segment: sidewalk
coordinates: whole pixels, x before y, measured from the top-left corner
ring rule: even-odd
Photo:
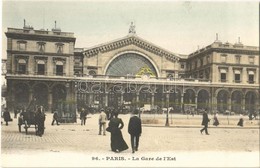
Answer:
[[[213,116],[209,115],[210,120],[209,124],[209,128],[221,128],[242,129],[259,129],[260,127],[260,121],[259,119],[249,120],[248,117],[244,116],[244,125],[243,127],[237,126],[237,123],[239,119],[239,116],[231,116],[219,115],[218,119],[220,123],[220,125],[216,126],[213,125]],[[174,115],[169,114],[168,119],[169,126],[167,127],[174,128],[201,128],[202,116],[200,115],[196,115],[192,116],[190,115],[172,114]],[[141,115],[143,126],[150,127],[165,127],[166,123],[166,114],[143,114]]]
[[[196,166],[201,167],[207,165],[207,167],[217,167],[215,166],[225,167],[229,166],[234,167],[238,166],[243,167],[259,165],[259,129],[228,129],[230,128],[209,129],[210,135],[201,134],[199,130],[201,120],[201,116],[193,116],[196,118],[187,120],[184,116],[174,116],[176,120],[172,120],[176,125],[172,125],[169,119],[170,127],[164,127],[165,118],[161,117],[163,123],[147,125],[143,124],[139,150],[133,155],[131,151],[131,147],[130,136],[127,131],[130,115],[119,115],[125,124],[123,129],[121,130],[124,138],[130,148],[120,153],[113,153],[110,148],[110,132],[106,136],[98,135],[98,114],[89,115],[85,126],[80,125],[79,118],[77,123],[62,123],[58,126],[51,126],[52,117],[52,113],[47,113],[45,124],[45,132],[42,137],[36,136],[34,128],[29,128],[27,136],[23,128],[21,133],[19,133],[16,119],[7,126],[1,124],[1,152],[2,166],[9,167],[72,167],[127,167],[140,167],[140,165],[147,167],[192,167]],[[198,125],[180,125],[177,121],[193,122],[198,122]],[[176,158],[176,160],[165,161],[155,159],[166,157]],[[112,159],[124,158],[124,160],[114,160]],[[154,161],[148,161],[149,158],[154,159]],[[207,164],[205,164],[205,156],[207,159]],[[245,157],[250,159],[240,159]]]

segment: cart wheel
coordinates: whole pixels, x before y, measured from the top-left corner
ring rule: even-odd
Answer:
[[[18,127],[20,133],[21,131],[21,125],[19,123]]]

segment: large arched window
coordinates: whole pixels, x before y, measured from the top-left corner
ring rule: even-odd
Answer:
[[[129,75],[134,76],[138,76],[147,75],[151,77],[157,77],[158,75],[155,68],[150,61],[146,58],[138,54],[134,53],[126,53],[119,56],[112,61],[108,67],[106,73],[106,75],[117,76],[127,76]]]

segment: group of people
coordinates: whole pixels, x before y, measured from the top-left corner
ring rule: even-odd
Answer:
[[[208,135],[209,135],[208,131],[207,127],[208,129],[208,124],[210,121],[209,117],[208,116],[206,109],[203,114],[202,123],[201,125],[205,126],[200,130],[201,134],[202,134],[204,130],[207,136]],[[213,119],[213,124],[214,126],[218,126],[220,124],[218,118],[218,113],[215,113]],[[244,125],[244,121],[243,116],[244,115],[240,114],[239,120],[237,124],[237,126],[243,127]]]
[[[124,123],[121,118],[118,118],[118,112],[116,112],[112,113],[112,115],[108,124],[108,126],[106,129],[106,121],[108,120],[107,115],[104,111],[104,109],[101,109],[101,112],[99,118],[99,136],[103,130],[103,135],[106,135],[106,131],[110,132],[111,134],[111,141],[110,145],[113,152],[120,152],[125,150],[129,148],[123,137],[121,130],[124,126]],[[139,136],[140,138],[142,132],[142,128],[141,119],[137,116],[140,112],[137,110],[135,110],[132,117],[130,118],[128,126],[128,132],[130,135],[131,139],[131,143],[132,153],[135,153],[135,151],[138,151],[139,143]]]

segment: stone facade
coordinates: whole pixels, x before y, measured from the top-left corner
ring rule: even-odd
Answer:
[[[222,43],[218,41],[189,55],[183,55],[170,52],[143,39],[131,32],[128,36],[97,46],[87,49],[75,48],[75,38],[72,33],[68,33],[55,29],[51,31],[35,30],[29,27],[21,29],[9,28],[6,33],[8,46],[7,51],[7,72],[6,76],[8,89],[7,104],[9,109],[13,110],[18,105],[28,106],[29,102],[34,98],[48,110],[59,109],[63,118],[74,118],[69,121],[75,121],[76,109],[83,107],[87,108],[91,111],[109,107],[118,108],[123,111],[128,111],[134,108],[149,107],[149,111],[158,112],[162,109],[173,107],[175,113],[186,113],[193,110],[197,112],[202,109],[207,109],[213,112],[219,111],[223,113],[230,111],[237,113],[252,113],[259,109],[259,48],[238,44]]]

